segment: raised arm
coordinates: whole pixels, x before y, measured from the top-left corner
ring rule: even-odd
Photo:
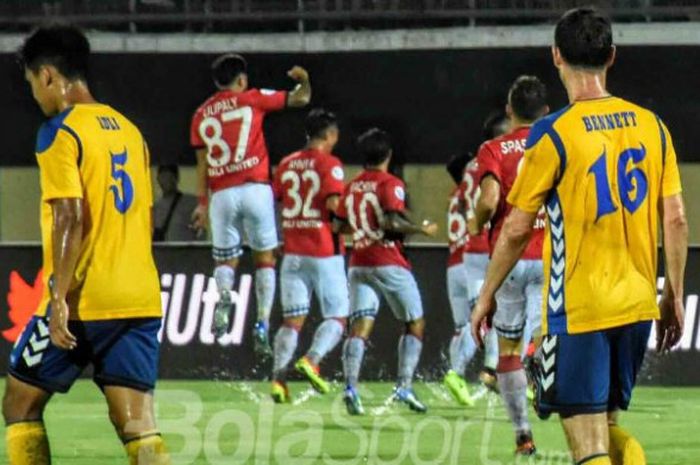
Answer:
[[[661,314],[660,319],[657,323],[657,351],[668,351],[679,342],[683,332],[684,314],[684,287],[683,283],[687,258],[688,240],[688,227],[682,195],[679,193],[663,198],[659,205],[660,213],[662,222],[663,248],[666,275],[662,297],[659,304]]]
[[[287,94],[287,107],[297,108],[304,107],[310,103],[311,97],[311,86],[308,72],[303,68],[299,66],[295,66],[288,72],[288,76],[292,79],[298,82],[297,86]]]
[[[59,198],[50,201],[53,219],[52,223],[53,273],[50,283],[51,312],[50,323],[50,336],[53,344],[60,348],[67,350],[75,348],[77,339],[68,331],[69,310],[66,299],[72,281],[82,245],[83,217],[82,199],[76,198]]]

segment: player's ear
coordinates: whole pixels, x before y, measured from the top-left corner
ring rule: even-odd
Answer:
[[[506,104],[505,110],[506,116],[510,119],[512,119],[513,115],[513,111],[511,106],[508,102],[508,104]]]
[[[612,44],[611,48],[610,55],[606,63],[606,68],[610,68],[614,63],[616,58],[616,46]]]
[[[563,62],[560,51],[557,47],[553,45],[551,48],[552,55],[553,61],[555,67],[559,68],[562,66]]]

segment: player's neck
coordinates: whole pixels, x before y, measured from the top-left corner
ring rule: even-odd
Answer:
[[[516,117],[513,116],[511,120],[511,127],[510,131],[511,133],[523,128],[531,127],[534,123],[530,121],[521,120]]]
[[[312,140],[307,143],[306,150],[313,150],[325,153],[330,153],[332,150],[332,146],[324,141],[316,140]]]
[[[606,71],[591,71],[570,69],[566,74],[565,79],[565,85],[570,103],[583,100],[588,100],[602,98],[610,96],[606,88]]]
[[[234,84],[230,86],[225,89],[234,93],[240,93],[245,91],[246,89],[242,86],[238,84]]]
[[[72,82],[67,82],[63,88],[62,94],[59,98],[58,107],[59,112],[61,112],[68,108],[78,104],[89,104],[96,103],[96,101],[91,94],[89,89],[85,83],[81,81],[74,81]]]

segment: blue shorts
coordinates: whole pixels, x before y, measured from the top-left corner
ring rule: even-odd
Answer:
[[[542,342],[538,373],[536,377],[538,415],[544,417],[555,412],[563,416],[609,412],[628,408],[638,373],[644,359],[651,327],[651,321],[645,321],[619,327],[589,333],[550,335],[545,336]]]
[[[94,321],[69,321],[69,330],[77,339],[77,347],[70,351],[59,349],[51,343],[49,336],[48,318],[34,316],[26,326],[11,353],[8,372],[17,379],[51,393],[56,392],[66,393],[88,364],[92,364],[94,369],[93,379],[98,386],[121,386],[143,391],[148,391],[154,389],[157,376],[159,353],[158,331],[161,325],[161,318],[146,318]]]

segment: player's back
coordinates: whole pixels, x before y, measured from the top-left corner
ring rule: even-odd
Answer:
[[[479,183],[479,174],[480,166],[475,156],[465,167],[461,184],[460,185],[463,192],[463,198],[466,204],[466,213],[467,219],[473,216],[475,208],[481,193]],[[479,235],[475,236],[467,234],[466,246],[463,252],[470,254],[489,254],[489,245],[488,241],[490,225],[490,222]]]
[[[161,312],[159,284],[151,249],[151,218],[152,196],[148,150],[140,131],[125,117],[107,105],[97,104],[78,104],[46,122],[40,130],[37,145],[37,157],[41,169],[42,185],[41,223],[44,248],[44,276],[49,277],[52,272],[52,213],[49,201],[58,198],[82,198],[84,214],[83,242],[75,272],[73,286],[67,297],[72,318],[87,320],[159,316]],[[44,312],[48,299],[48,285],[40,311]]]
[[[489,237],[490,249],[494,248],[503,227],[505,220],[513,207],[507,202],[507,197],[510,192],[515,181],[522,162],[527,140],[530,130],[526,125],[484,143],[479,151],[478,160],[480,164],[480,179],[489,174],[494,176],[500,185],[499,203],[492,219]],[[544,219],[543,214],[539,214],[536,220],[535,227],[529,243],[522,256],[523,259],[538,260],[542,258],[542,247],[544,236]]]
[[[284,158],[280,163],[275,174],[273,186],[276,198],[281,201],[282,226],[284,230],[284,253],[320,257],[326,257],[343,253],[345,247],[338,235],[332,233],[331,214],[326,205],[327,198],[334,195],[342,195],[344,188],[344,173],[341,161],[332,154],[312,149],[306,149],[294,153]]]
[[[382,171],[369,169],[364,171],[351,181],[346,188],[338,213],[340,217],[347,219],[353,230],[353,250],[350,261],[350,266],[375,266],[396,265],[411,268],[403,253],[401,238],[394,236],[383,229],[384,219],[389,212],[403,212],[405,208],[405,188],[403,183],[399,178]]]
[[[539,152],[555,154],[549,161],[558,170],[540,173],[542,178],[552,177],[555,188],[547,196],[550,240],[545,240],[545,257],[549,259],[545,267],[549,283],[548,322],[550,333],[591,331],[657,318],[656,290],[658,206],[661,197],[680,192],[676,157],[667,129],[654,113],[627,101],[614,97],[577,102],[535,124],[528,142],[529,159],[542,158]],[[562,293],[559,288],[562,278],[565,283]]]
[[[450,267],[462,263],[463,259],[463,253],[467,240],[467,226],[466,219],[460,208],[463,202],[464,196],[464,188],[463,183],[454,188],[450,195],[447,214],[447,228],[449,256],[447,266]]]
[[[206,148],[207,152],[209,188],[214,191],[250,182],[264,183],[269,181],[269,157],[263,131],[264,116],[269,112],[283,109],[286,103],[287,93],[282,91],[251,89],[241,92],[236,92],[226,89],[216,93],[209,98],[196,110],[192,119],[190,138],[192,146],[196,148]]]

